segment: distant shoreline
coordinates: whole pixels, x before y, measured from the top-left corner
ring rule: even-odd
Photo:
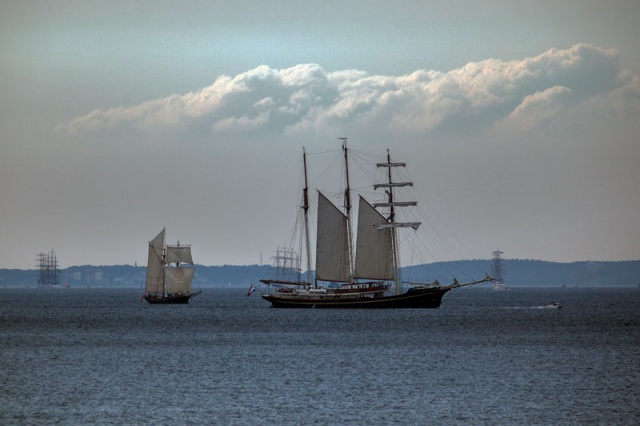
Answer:
[[[638,287],[640,283],[640,260],[630,261],[586,261],[565,263],[534,260],[504,259],[504,281],[511,287]],[[146,274],[146,266],[119,265],[109,266],[84,265],[60,269],[59,276],[60,287],[68,286],[72,288],[83,287],[105,287],[142,288]],[[195,287],[209,288],[246,287],[267,276],[270,267],[266,265],[233,265],[211,266],[196,265]],[[490,271],[490,259],[441,262],[402,268],[403,277],[411,277],[412,281],[437,279],[440,283],[445,284],[452,282],[453,277],[460,279],[483,277]],[[0,288],[37,287],[37,270],[0,269]]]

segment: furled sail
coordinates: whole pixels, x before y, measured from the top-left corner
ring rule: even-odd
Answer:
[[[394,276],[393,253],[391,228],[385,228],[381,229],[377,226],[389,223],[372,205],[360,196],[359,206],[355,266],[355,277],[359,278],[381,280],[393,280]]]
[[[383,188],[389,188],[406,187],[413,186],[413,182],[397,182],[393,183],[386,183],[376,184],[374,185],[374,189]]]
[[[147,267],[147,272],[145,290],[149,293],[163,293],[163,278],[162,255],[165,237],[165,229],[163,229],[154,239],[149,242],[148,260]]]
[[[175,245],[169,246],[169,244],[166,248],[165,263],[167,264],[177,262],[191,264],[192,266],[193,262],[191,252],[191,246],[185,246]]]
[[[316,256],[316,278],[323,281],[346,282],[351,281],[350,272],[348,238],[348,232],[347,217],[321,193],[318,192],[319,196],[318,205],[318,210]]]
[[[406,162],[398,162],[392,163],[389,161],[390,162],[382,163],[376,163],[376,166],[379,167],[389,167],[387,168],[394,167],[406,167]]]
[[[398,201],[394,202],[384,202],[374,203],[373,206],[376,207],[405,207],[416,206],[418,202],[414,201],[404,201],[396,202]]]
[[[186,294],[190,293],[192,286],[192,282],[196,268],[190,267],[165,267],[164,270],[167,290],[167,294],[172,294],[179,293]]]
[[[399,223],[393,222],[395,223],[380,224],[375,226],[380,229],[395,228],[406,228],[410,227],[414,229],[415,230],[417,230],[421,224],[421,222],[413,222]]]

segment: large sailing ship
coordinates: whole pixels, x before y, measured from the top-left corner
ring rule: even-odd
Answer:
[[[266,286],[260,290],[262,298],[270,302],[275,308],[439,308],[444,294],[455,288],[491,281],[488,276],[476,281],[461,283],[454,279],[452,284],[442,286],[436,279],[432,282],[403,282],[400,273],[400,260],[397,230],[401,228],[419,229],[420,222],[397,222],[396,210],[400,208],[416,206],[417,201],[400,201],[396,199],[396,191],[406,187],[413,186],[412,182],[394,180],[394,169],[406,167],[406,163],[392,161],[388,149],[385,162],[376,163],[377,167],[385,170],[386,182],[375,184],[373,189],[384,189],[385,201],[371,204],[360,194],[359,201],[355,255],[353,257],[351,222],[351,191],[349,187],[349,158],[346,138],[341,138],[343,145],[346,186],[344,194],[344,212],[331,202],[326,195],[318,190],[315,277],[312,281],[311,248],[309,226],[309,195],[306,152],[303,148],[304,183],[302,203],[304,238],[307,266],[306,280],[301,278],[287,279],[275,277],[259,280]]]
[[[165,228],[149,243],[148,259],[144,299],[151,304],[187,304],[193,296],[199,295],[200,291],[192,293],[192,283],[195,272],[195,268],[191,253],[191,247],[187,245],[165,245]]]

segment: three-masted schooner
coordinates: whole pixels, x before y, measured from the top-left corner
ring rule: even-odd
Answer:
[[[199,295],[200,291],[192,293],[192,283],[195,272],[195,268],[191,253],[191,247],[187,245],[165,245],[165,228],[153,239],[149,243],[148,259],[144,299],[151,304],[187,304],[192,297]]]
[[[438,308],[445,293],[455,288],[491,281],[487,275],[481,280],[461,284],[455,280],[451,285],[443,286],[436,281],[429,283],[403,283],[400,275],[397,228],[418,228],[421,222],[397,222],[395,209],[417,205],[417,201],[397,201],[394,192],[404,187],[413,186],[412,182],[395,181],[393,171],[399,167],[406,167],[406,163],[392,162],[388,149],[385,162],[377,163],[377,167],[386,169],[386,182],[375,184],[373,189],[384,188],[386,201],[372,204],[360,195],[359,203],[355,257],[353,262],[350,212],[351,208],[351,195],[349,185],[347,139],[341,138],[343,144],[344,162],[346,175],[345,212],[335,206],[322,192],[318,191],[315,279],[311,278],[311,256],[309,234],[309,202],[306,154],[303,148],[304,182],[302,205],[304,220],[307,261],[307,280],[287,280],[275,278],[259,280],[267,286],[260,293],[273,307],[284,308]],[[385,216],[376,208],[385,208]],[[318,281],[330,284],[319,286]]]

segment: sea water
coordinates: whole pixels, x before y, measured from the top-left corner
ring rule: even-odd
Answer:
[[[493,291],[484,286],[448,292],[439,310],[273,310],[256,292],[248,299],[245,289],[206,289],[188,305],[151,305],[140,301],[140,289],[0,289],[0,424],[97,424],[344,425],[442,424],[481,425],[640,424],[640,289],[533,288]],[[544,308],[550,301],[562,302],[562,309]]]

